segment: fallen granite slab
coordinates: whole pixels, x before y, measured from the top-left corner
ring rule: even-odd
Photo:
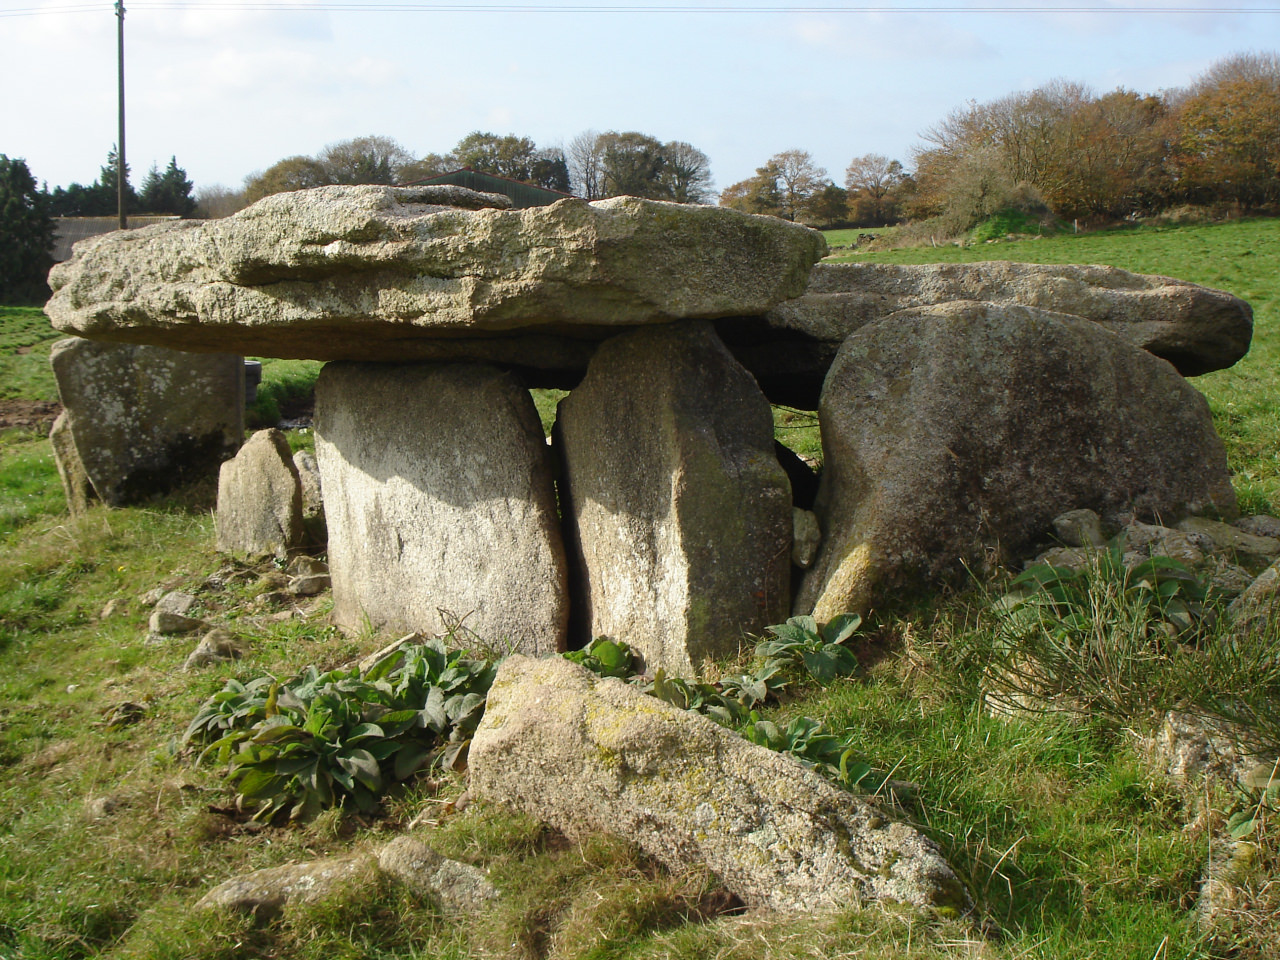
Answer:
[[[1137,274],[1107,266],[1026,264],[998,261],[961,264],[902,265],[884,264],[817,264],[803,295],[774,306],[761,319],[720,321],[716,326],[735,356],[755,375],[769,398],[812,410],[822,382],[841,343],[854,331],[891,315],[953,301],[977,301],[1033,307],[1080,317],[1098,323],[1132,344],[1171,362],[1184,376],[1194,376],[1231,366],[1248,352],[1252,334],[1252,308],[1231,294],[1167,277]],[[917,314],[901,313],[902,322],[909,322]]]
[[[524,210],[501,209],[506,199],[451,187],[366,186],[326,186],[271,196],[224,220],[179,221],[96,237],[77,245],[72,259],[51,271],[52,298],[46,309],[56,328],[96,339],[280,357],[371,360],[446,359],[426,344],[432,338],[472,338],[538,329],[596,340],[624,326],[694,318],[754,315],[803,292],[810,267],[827,252],[821,234],[795,224],[721,208],[620,197],[591,203],[574,198]]]
[[[488,697],[486,712],[468,751],[472,792],[535,816],[574,838],[601,831],[623,837],[672,870],[706,866],[747,904],[789,911],[819,911],[844,908],[861,900],[884,900],[959,912],[971,906],[967,891],[933,844],[913,828],[891,820],[870,800],[847,793],[788,757],[751,743],[706,718],[637,692],[621,680],[603,679],[559,657],[537,660],[517,655],[503,660]]]

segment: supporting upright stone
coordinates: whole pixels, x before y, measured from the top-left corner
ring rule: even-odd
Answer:
[[[256,432],[233,459],[221,465],[219,480],[216,525],[218,550],[235,555],[250,557],[274,556],[283,557],[303,544],[302,484],[287,439],[281,431],[275,428]]]
[[[531,396],[512,376],[483,365],[332,363],[323,368],[316,389],[316,450],[324,493],[335,622],[350,629],[372,626],[400,632],[443,633],[454,616],[482,638],[536,655],[564,649],[568,611],[564,553],[557,514],[551,458]]]
[[[1237,514],[1223,443],[1215,433],[1207,402],[1170,364],[1079,318],[1023,306],[959,302],[918,309],[909,320],[893,317],[864,326],[846,339],[826,380],[820,409],[825,467],[815,508],[825,535],[817,561],[806,575],[795,609],[824,621],[843,612],[858,612],[942,576],[1015,560],[1051,533],[1053,520],[1068,510],[1088,508],[1116,526],[1137,517],[1175,520],[1190,513]]]
[[[690,322],[637,330],[606,342],[596,354],[581,385],[559,404],[556,439],[565,465],[564,511],[579,561],[581,624],[594,636],[606,635],[630,643],[651,667],[688,675],[706,657],[736,654],[746,632],[754,632],[787,616],[792,525],[791,491],[787,477],[774,454],[771,409],[752,377],[732,358],[708,323]]]
[[[65,425],[88,480],[97,496],[111,507],[139,502],[188,482],[215,475],[221,463],[236,453],[243,435],[244,397],[242,357],[230,354],[192,354],[155,346],[113,344],[70,338],[53,345],[51,360],[66,415]]]

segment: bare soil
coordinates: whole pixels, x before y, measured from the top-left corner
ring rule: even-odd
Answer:
[[[17,428],[28,429],[36,429],[47,433],[62,408],[58,402],[5,399],[0,399],[0,431]]]

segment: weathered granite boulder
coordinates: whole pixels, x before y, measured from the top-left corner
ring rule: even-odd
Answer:
[[[1240,529],[1234,525],[1201,517],[1187,517],[1178,522],[1177,527],[1185,533],[1202,535],[1212,541],[1217,550],[1257,562],[1268,562],[1280,555],[1280,540],[1270,536],[1259,536]]]
[[[695,322],[640,329],[603,343],[580,386],[559,404],[555,436],[563,464],[562,509],[577,558],[579,619],[593,637],[603,635],[627,641],[649,666],[688,676],[703,658],[736,654],[745,633],[785,619],[789,603],[789,569],[793,520],[790,484],[774,453],[771,409],[751,377],[732,358],[709,325]]]
[[[812,271],[805,294],[775,306],[760,321],[717,324],[731,350],[756,377],[771,400],[813,409],[822,381],[841,343],[852,331],[893,314],[952,301],[978,301],[1029,306],[1093,320],[1132,343],[1173,363],[1183,375],[1191,376],[1230,366],[1246,354],[1252,336],[1252,310],[1246,302],[1227,293],[1164,277],[1134,274],[1108,266],[985,263],[921,265],[863,264],[819,264]],[[905,323],[919,315],[909,311],[900,318]]]
[[[243,360],[227,353],[195,355],[159,347],[100,343],[76,338],[57,342],[51,350],[51,360],[66,417],[65,426],[87,478],[98,498],[112,507],[134,503],[217,472],[219,465],[239,448],[243,432]],[[66,443],[55,443],[55,456]],[[61,470],[76,471],[65,462]]]
[[[46,308],[56,328],[98,339],[159,344],[190,350],[235,350],[253,355],[399,361],[442,356],[423,338],[474,337],[531,328],[598,339],[621,326],[693,318],[753,315],[803,291],[810,267],[827,251],[822,235],[801,226],[718,207],[687,205],[620,197],[592,203],[575,199],[523,210],[497,209],[499,198],[451,187],[326,186],[271,196],[226,219],[179,222],[108,234],[77,245],[72,259],[56,267],[49,278],[55,293]]]
[[[263,920],[269,919],[283,911],[286,905],[316,902],[332,895],[345,885],[373,886],[377,873],[376,861],[369,855],[353,855],[290,864],[260,870],[225,881],[207,892],[195,905],[197,909],[221,909],[253,914]]]
[[[551,456],[530,394],[508,374],[481,365],[383,364],[336,363],[324,366],[316,388],[316,450],[324,491],[335,622],[350,629],[371,625],[398,632],[442,633],[446,626],[442,613],[464,618],[466,626],[489,641],[508,641],[531,653],[564,649],[568,611],[565,560],[552,475]]]
[[[888,318],[860,329],[846,341],[828,377],[821,406],[825,465],[816,510],[823,524],[824,541],[818,560],[806,576],[795,607],[822,620],[846,611],[863,611],[892,587],[928,581],[967,562],[972,568],[1015,559],[1048,533],[1053,519],[1069,509],[1089,508],[1117,526],[1133,516],[1175,519],[1195,511],[1235,516],[1236,506],[1222,444],[1214,431],[1206,401],[1168,363],[1134,347],[1091,322],[1028,307],[957,303],[917,311],[909,321]]]
[[[280,430],[272,428],[255,432],[234,458],[222,464],[219,475],[216,521],[216,544],[220,552],[246,557],[285,556],[303,543],[302,485],[287,438]]]
[[[196,904],[197,909],[220,909],[254,914],[263,921],[279,914],[288,906],[318,902],[348,887],[355,899],[379,894],[379,873],[398,880],[420,896],[434,899],[446,912],[457,913],[482,909],[500,897],[481,869],[441,856],[420,840],[402,835],[377,850],[262,869],[226,881],[209,890]]]
[[[480,868],[444,857],[422,841],[409,836],[400,836],[380,849],[376,861],[383,872],[399,880],[419,895],[435,899],[446,912],[464,913],[482,909],[500,898],[499,892]]]
[[[165,593],[157,602],[150,615],[148,623],[149,632],[155,634],[165,634],[188,633],[207,626],[203,620],[189,615],[199,603],[194,595],[179,591],[171,591]]]
[[[472,792],[539,817],[574,838],[598,831],[622,836],[673,870],[706,866],[749,905],[803,911],[838,909],[865,898],[961,910],[970,904],[963,886],[930,841],[907,825],[889,820],[874,803],[843,791],[790,758],[755,745],[710,720],[642,694],[620,681],[600,678],[560,657],[537,661],[515,655],[502,662],[468,755]]]

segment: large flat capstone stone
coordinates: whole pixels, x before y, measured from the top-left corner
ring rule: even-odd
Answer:
[[[746,633],[757,633],[787,617],[793,519],[790,483],[774,452],[772,411],[753,379],[731,356],[708,323],[690,322],[636,330],[607,341],[596,354],[581,385],[559,404],[555,439],[565,467],[561,501],[579,569],[578,618],[590,637],[603,635],[626,641],[643,657],[647,667],[689,676],[704,658],[736,655]]]
[[[970,905],[967,892],[934,845],[914,828],[893,820],[872,802],[844,791],[787,757],[751,743],[706,718],[640,693],[620,680],[602,679],[558,656],[540,661],[515,655],[503,661],[488,696],[487,708],[468,753],[471,791],[519,809],[577,838],[599,831],[626,838],[674,871],[706,866],[747,904],[789,911],[841,910],[861,900],[883,900],[962,911]]]
[[[823,380],[841,344],[853,331],[896,314],[899,322],[911,323],[918,314],[912,311],[949,302],[985,302],[1032,307],[1089,319],[1134,345],[1170,362],[1186,377],[1232,366],[1248,352],[1252,334],[1252,311],[1248,303],[1228,293],[1161,276],[1135,274],[1109,266],[1029,264],[996,261],[964,264],[897,265],[891,264],[820,264],[814,267],[804,294],[771,308],[761,319],[720,321],[719,331],[740,361],[752,371],[771,400],[814,409]]]
[[[56,328],[91,338],[268,356],[397,361],[440,357],[430,338],[475,338],[516,331],[549,330],[597,340],[623,326],[692,318],[754,315],[803,292],[810,267],[827,252],[822,235],[801,226],[718,207],[686,205],[622,197],[590,203],[576,198],[525,210],[500,209],[506,198],[442,187],[333,186],[273,195],[223,220],[181,221],[107,235],[77,244],[73,258],[50,273],[54,294],[46,309]]]
[[[512,376],[490,367],[466,365],[336,363],[324,366],[316,387],[316,451],[324,497],[335,623],[354,630],[370,626],[402,633],[418,631],[441,635],[455,618],[484,639],[536,654],[565,648],[568,607],[565,561],[553,482],[551,458],[531,396]]]
[[[49,353],[65,414],[56,451],[74,449],[75,458],[97,497],[111,507],[135,503],[207,476],[216,476],[221,463],[235,454],[243,435],[244,399],[244,358],[231,354],[192,354],[155,346],[102,343],[74,338],[56,342]]]

